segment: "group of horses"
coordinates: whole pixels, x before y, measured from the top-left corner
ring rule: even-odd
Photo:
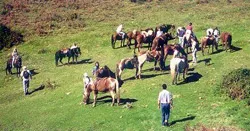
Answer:
[[[167,42],[174,39],[178,36],[173,36],[173,34],[168,32],[170,30],[174,30],[176,26],[172,25],[162,25],[155,28],[155,31],[152,27],[145,30],[137,31],[136,30],[125,33],[123,39],[120,34],[114,33],[111,37],[111,44],[114,49],[116,40],[121,40],[121,47],[123,47],[125,43],[125,40],[127,40],[127,47],[130,48],[132,39],[135,41],[134,55],[137,47],[138,49],[138,55],[135,55],[132,57],[121,59],[116,65],[116,69],[115,73],[113,72],[106,66],[97,70],[95,75],[96,79],[95,81],[91,81],[87,86],[84,86],[83,103],[87,104],[89,101],[90,93],[93,92],[94,98],[93,106],[97,105],[96,104],[97,96],[98,92],[110,92],[112,99],[112,106],[114,104],[116,96],[118,105],[120,101],[120,91],[119,87],[121,87],[123,83],[121,76],[122,72],[126,69],[136,69],[135,76],[136,79],[141,79],[141,73],[143,65],[147,61],[154,61],[154,70],[156,70],[156,66],[159,61],[160,70],[164,70],[166,66],[164,65],[168,55],[173,55],[174,51],[177,50],[183,55],[182,57],[172,58],[170,61],[170,70],[172,78],[172,84],[177,84],[177,78],[182,72],[184,81],[189,67],[187,56],[188,52],[184,50],[190,46],[181,47],[179,44],[172,45]],[[79,46],[74,48],[66,48],[56,51],[55,56],[55,65],[58,66],[58,61],[62,64],[62,60],[64,57],[68,57],[68,65],[72,56],[73,62],[77,61],[77,57],[82,54]],[[202,53],[204,56],[204,50],[208,45],[208,47],[212,46],[212,53],[214,47],[218,50],[218,43],[213,36],[211,37],[202,37],[201,43],[195,38],[198,44],[201,44]],[[223,44],[226,51],[230,48],[232,40],[232,35],[227,32],[222,32],[220,38]],[[14,65],[17,69],[17,74],[20,75],[20,70],[22,66],[22,60],[20,56],[14,61]],[[7,71],[11,74],[12,64],[12,59],[7,60],[6,73],[7,75]],[[148,43],[148,51],[139,51],[143,43]],[[164,33],[160,36],[156,38],[156,32],[160,29]],[[186,39],[187,43],[191,40]]]

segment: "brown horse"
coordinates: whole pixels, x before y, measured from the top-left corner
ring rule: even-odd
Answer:
[[[137,33],[135,45],[134,52],[135,54],[135,49],[138,48],[138,52],[140,52],[140,46],[141,48],[143,43],[148,43],[148,50],[149,50],[151,46],[154,39],[154,33],[153,29],[149,29],[151,28],[147,29],[140,32],[142,33],[138,34]]]
[[[150,52],[153,57],[154,55],[155,61],[154,66],[154,70],[156,70],[156,66],[158,61],[159,61],[160,69],[161,70],[163,70],[165,67],[165,62],[167,58],[168,55],[173,55],[175,50],[177,50],[183,55],[181,56],[185,56],[187,59],[187,55],[184,50],[179,44],[174,44],[176,45],[164,45],[164,55],[162,63],[161,60],[161,56],[162,58],[161,51],[154,50]]]
[[[211,37],[202,37],[201,42],[201,47],[202,53],[204,56],[204,51],[207,45],[209,47],[208,50],[208,54],[209,52],[210,47],[212,44],[212,54],[214,50],[214,46],[217,51],[218,49],[218,43],[217,43],[215,38],[213,36]]]
[[[135,30],[133,31],[129,31],[127,34],[127,40],[128,38],[127,42],[127,46],[128,46],[130,50],[131,46],[130,48],[131,42],[131,40],[134,40],[136,44],[136,38],[138,34],[139,36],[140,32],[141,31],[137,31]]]
[[[89,84],[84,87],[83,102],[84,104],[88,104],[90,95],[91,92],[93,91],[94,98],[93,107],[95,107],[97,98],[98,92],[109,92],[111,93],[112,101],[112,105],[110,106],[113,106],[115,102],[115,95],[117,98],[117,105],[119,105],[120,99],[119,83],[118,82],[116,79],[109,77],[104,77],[106,78],[101,78],[98,80],[94,82],[90,82]]]
[[[141,79],[141,72],[143,65],[145,62],[146,61],[150,61],[154,59],[153,56],[151,56],[149,52],[151,51],[147,51],[145,52],[140,52],[139,56],[138,57],[136,56],[133,58],[127,58],[123,59],[118,62],[116,72],[117,70],[116,75],[116,79],[121,80],[121,74],[124,69],[132,69],[136,68],[135,78],[137,79],[137,78]]]
[[[112,33],[111,40],[111,45],[114,50],[115,46],[116,40],[120,40],[121,42],[120,48],[121,47],[123,47],[125,42],[126,37],[127,39],[127,35],[126,32],[123,39],[122,36],[119,34],[116,33],[116,31],[113,35]]]
[[[177,84],[177,76],[179,81],[180,77],[180,73],[183,73],[183,78],[185,81],[185,75],[187,74],[189,66],[186,58],[184,57],[182,58],[172,58],[170,61],[170,67],[172,79],[172,84],[174,84],[172,85]]]
[[[220,38],[222,42],[222,44],[224,48],[224,51],[225,49],[227,53],[228,48],[231,52],[232,37],[232,35],[228,32],[222,32],[221,36],[220,37]]]

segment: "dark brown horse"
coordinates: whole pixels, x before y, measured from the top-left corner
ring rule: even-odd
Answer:
[[[111,45],[114,50],[115,46],[116,40],[120,40],[121,42],[120,48],[121,47],[123,47],[125,42],[126,37],[127,39],[127,35],[126,32],[123,39],[122,36],[119,34],[116,33],[116,31],[113,35],[112,33],[111,40]]]
[[[231,52],[232,37],[232,35],[228,32],[222,32],[221,36],[220,37],[220,38],[222,42],[222,44],[224,48],[224,51],[225,49],[227,53],[228,48]]]
[[[208,54],[209,52],[210,46],[212,46],[212,54],[214,50],[214,46],[217,51],[218,49],[218,45],[215,38],[213,36],[211,37],[202,37],[201,42],[201,47],[202,53],[204,56],[204,51],[207,46],[208,46]]]
[[[162,32],[163,30],[163,33],[166,33],[170,31],[171,33],[175,33],[172,31],[175,29],[175,25],[171,24],[163,24],[159,26],[158,25],[155,29],[155,33],[154,31],[156,37],[157,30],[158,32],[159,28]]]
[[[135,49],[138,48],[138,52],[140,52],[140,48],[141,48],[143,43],[148,43],[148,50],[151,48],[153,40],[154,40],[154,33],[153,29],[149,29],[151,28],[144,30],[142,30],[140,34],[137,34],[136,39],[134,51],[135,54]]]
[[[6,63],[6,70],[5,68],[6,72],[6,76],[9,72],[9,74],[12,74],[12,68],[16,68],[17,73],[17,77],[19,77],[21,72],[22,65],[22,61],[21,56],[17,56],[17,57],[14,62],[14,64],[13,62],[14,67],[12,67],[12,58],[9,59]]]
[[[96,80],[100,80],[98,79],[106,77],[116,78],[116,74],[112,71],[111,71],[109,67],[105,65],[104,67],[99,68],[96,72],[95,77],[96,75]],[[118,79],[119,85],[119,87],[121,87],[123,83],[124,82]]]
[[[116,79],[109,77],[103,77],[105,78],[100,78],[100,79],[94,82],[90,82],[89,84],[84,87],[83,102],[84,104],[88,104],[91,91],[92,92],[93,92],[94,97],[93,108],[96,104],[96,103],[98,92],[110,92],[112,99],[112,105],[110,106],[113,106],[115,102],[115,95],[117,98],[117,105],[119,105],[120,99],[119,83],[118,82]]]

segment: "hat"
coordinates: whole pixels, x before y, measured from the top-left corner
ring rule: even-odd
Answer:
[[[23,66],[23,70],[26,70],[28,68],[25,66]]]
[[[85,77],[89,76],[88,75],[85,71],[84,76]]]

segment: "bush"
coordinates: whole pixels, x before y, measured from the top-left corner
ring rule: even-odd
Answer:
[[[4,48],[4,47],[9,48],[13,46],[23,42],[23,35],[20,33],[13,31],[11,31],[11,29],[7,27],[6,26],[1,24],[0,27],[0,50]]]
[[[249,99],[250,97],[250,71],[249,69],[245,69],[241,68],[239,69],[237,69],[229,73],[228,75],[224,76],[221,86],[221,89],[227,93],[230,98],[235,99],[241,100],[245,99]]]

